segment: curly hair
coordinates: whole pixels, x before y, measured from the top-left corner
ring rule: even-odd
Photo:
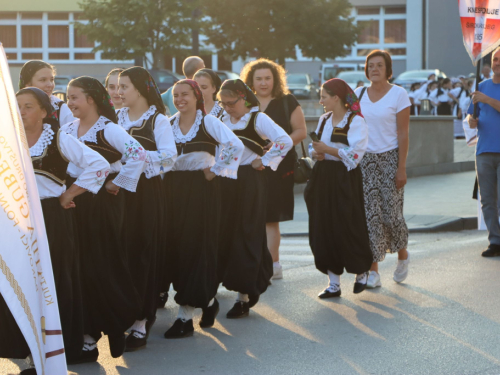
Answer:
[[[273,75],[273,87],[271,95],[275,98],[280,98],[290,93],[289,92],[286,80],[286,72],[284,68],[280,65],[270,60],[264,58],[260,58],[260,59],[247,63],[243,68],[240,75],[242,81],[243,81],[255,92],[253,85],[253,80],[255,71],[261,69],[270,69]]]

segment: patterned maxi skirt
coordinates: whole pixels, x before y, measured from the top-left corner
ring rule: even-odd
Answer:
[[[397,190],[395,181],[399,158],[398,149],[381,153],[366,153],[361,162],[361,168],[363,176],[363,186],[366,216],[370,242],[374,262],[380,262],[384,260],[386,253],[394,253],[406,248],[408,244],[408,229],[403,215],[404,193],[404,188]]]

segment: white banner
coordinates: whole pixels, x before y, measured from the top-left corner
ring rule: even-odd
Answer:
[[[38,375],[67,375],[67,369],[52,268],[42,211],[28,146],[20,116],[4,49],[0,42],[0,240],[0,291],[17,322],[30,348]]]

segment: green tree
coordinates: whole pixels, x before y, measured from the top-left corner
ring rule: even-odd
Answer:
[[[348,0],[212,0],[204,2],[204,13],[211,18],[212,24],[206,26],[205,33],[212,44],[224,55],[233,58],[264,57],[284,63],[286,58],[296,58],[296,45],[302,50],[302,54],[307,57],[324,59],[345,56],[347,48],[356,42],[359,29],[350,17],[351,5]]]
[[[174,55],[182,47],[191,45],[192,14],[194,7],[198,6],[197,1],[167,0],[86,0],[79,4],[83,11],[82,20],[88,20],[88,23],[79,22],[75,23],[79,33],[85,34],[88,39],[94,42],[98,42],[98,46],[94,48],[94,52],[99,51],[105,52],[109,58],[119,60],[134,59],[138,57],[147,57],[147,53],[152,53],[153,59],[148,61],[155,69],[164,67],[163,58],[165,54]]]

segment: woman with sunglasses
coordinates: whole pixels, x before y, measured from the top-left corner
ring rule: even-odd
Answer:
[[[267,195],[266,175],[263,171],[267,166],[275,171],[293,145],[293,141],[285,131],[259,110],[259,101],[249,87],[240,79],[224,81],[218,96],[220,105],[226,110],[220,120],[239,137],[245,146],[236,181],[224,179],[221,184],[223,198],[221,230],[224,234],[221,238],[218,263],[220,281],[228,289],[239,293],[233,308],[227,314],[227,318],[234,319],[249,316],[249,309],[257,303],[260,295],[266,291],[273,273],[273,261],[267,245],[266,230],[266,217]],[[269,151],[264,152],[269,138],[273,143]]]

